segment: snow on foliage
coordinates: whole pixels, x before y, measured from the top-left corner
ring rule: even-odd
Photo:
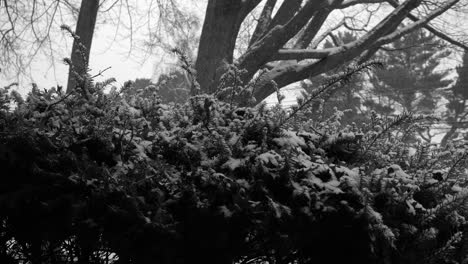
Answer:
[[[102,263],[94,256],[103,253],[117,255],[126,263],[219,263],[251,262],[292,263],[427,263],[429,255],[433,263],[452,263],[460,258],[456,252],[463,247],[460,239],[468,237],[466,225],[468,194],[466,174],[466,149],[462,146],[440,149],[406,141],[398,132],[399,127],[419,120],[407,114],[391,120],[373,115],[371,123],[361,126],[341,126],[339,112],[324,121],[311,121],[294,110],[290,115],[279,109],[267,109],[263,106],[239,108],[229,94],[242,97],[245,86],[228,86],[218,95],[196,95],[183,105],[162,105],[156,89],[152,95],[141,97],[125,88],[120,91],[103,92],[104,87],[96,84],[88,95],[79,90],[66,94],[54,89],[43,91],[34,89],[25,101],[0,88],[0,165],[3,169],[0,202],[2,230],[0,239],[13,243],[6,252],[0,245],[0,255],[34,263],[32,248],[44,249],[43,262],[76,258],[78,252],[91,252],[82,263]],[[18,106],[10,111],[11,101]],[[408,155],[410,147],[417,151]]]
[[[306,147],[305,139],[297,135],[296,132],[287,130],[289,131],[283,131],[283,136],[279,138],[274,138],[273,141],[282,147],[289,147],[293,148],[302,147]]]

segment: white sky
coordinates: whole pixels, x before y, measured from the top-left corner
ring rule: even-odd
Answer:
[[[144,42],[147,38],[148,28],[137,24],[136,18],[133,22],[136,29],[133,36],[134,40],[132,47],[128,37],[122,36],[115,36],[116,25],[104,24],[98,18],[98,22],[93,40],[90,57],[90,62],[91,74],[96,74],[100,71],[111,67],[95,80],[100,81],[113,77],[117,80],[116,86],[122,85],[126,81],[138,78],[156,78],[159,73],[166,67],[171,65],[170,61],[175,60],[169,55],[156,51],[152,54],[143,51]],[[66,86],[68,75],[68,66],[63,63],[63,58],[70,57],[72,42],[71,38],[61,36],[53,40],[59,43],[53,47],[56,57],[52,59],[43,55],[39,55],[31,64],[31,76],[8,76],[0,75],[0,86],[2,87],[10,84],[13,82],[20,82],[19,92],[24,95],[31,89],[31,83],[36,83],[41,88],[50,88],[59,85]],[[205,1],[193,1],[197,3],[190,3],[188,0],[184,0],[184,5],[186,1],[188,10],[193,11],[202,16],[206,6]],[[147,5],[141,3],[151,0],[139,0],[135,7],[134,12],[139,15],[145,14]],[[76,23],[73,20],[64,22],[74,31]],[[59,31],[59,23],[55,31]],[[140,17],[140,21],[147,18]]]

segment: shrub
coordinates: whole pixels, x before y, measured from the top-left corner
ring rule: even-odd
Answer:
[[[65,95],[59,88],[41,91],[35,86],[25,101],[6,87],[0,91],[0,164],[2,171],[0,193],[0,260],[4,263],[334,263],[453,263],[463,261],[467,243],[465,202],[468,194],[465,181],[466,149],[456,147],[440,150],[423,145],[411,146],[401,139],[416,128],[420,118],[405,114],[393,120],[374,116],[366,126],[340,126],[342,112],[338,111],[325,122],[302,121],[300,114],[314,98],[306,98],[291,115],[278,108],[268,109],[262,104],[256,107],[239,107],[231,100],[220,101],[213,95],[196,95],[183,105],[163,105],[154,86],[134,92],[128,84],[119,91],[103,92],[110,82],[98,83],[87,82],[84,87]],[[232,89],[237,99],[247,87]],[[334,87],[342,75],[322,89]],[[415,149],[415,154],[409,155],[410,146]]]

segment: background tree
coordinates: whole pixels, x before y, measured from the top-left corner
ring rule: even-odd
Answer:
[[[37,63],[43,69],[52,67],[55,73],[56,63],[69,56],[74,66],[74,71],[80,74],[84,72],[89,61],[95,30],[100,27],[111,28],[111,37],[107,38],[109,50],[115,41],[129,43],[128,56],[137,54],[142,61],[148,58],[148,54],[157,51],[144,44],[162,42],[171,44],[171,48],[176,46],[193,53],[196,49],[192,47],[184,47],[180,40],[184,38],[197,43],[198,28],[198,17],[180,6],[178,0],[146,0],[138,1],[138,5],[133,1],[126,1],[92,0],[88,1],[74,0],[13,1],[9,0],[2,0],[0,8],[0,74],[10,80],[15,75],[17,80],[32,79],[37,73]],[[80,37],[80,41],[86,51],[83,55],[78,53],[78,41],[74,41],[73,47],[65,45],[71,40],[60,32],[60,25],[71,25],[75,34]],[[72,87],[76,77],[72,73],[68,81],[68,86]],[[162,50],[157,50],[159,56]],[[51,65],[44,65],[45,61]]]
[[[189,80],[188,82],[186,74],[181,70],[173,69],[168,73],[160,75],[156,83],[153,83],[151,79],[141,78],[136,79],[133,83],[133,88],[135,91],[142,90],[146,88],[151,85],[155,86],[158,90],[158,95],[163,103],[185,103],[189,97],[190,93]],[[152,95],[150,94],[145,94],[144,92],[142,96],[147,97]]]
[[[187,72],[183,70],[184,65],[181,65],[180,56],[184,56],[185,59],[191,62],[196,60],[196,52],[199,41],[200,18],[193,13],[184,12],[177,8],[166,8],[165,11],[170,13],[162,22],[165,28],[164,32],[160,30],[150,33],[150,39],[147,43],[147,47],[153,52],[157,49],[162,49],[165,53],[170,54],[177,60],[175,63],[169,62],[170,66],[162,73],[160,73],[155,85],[158,87],[161,100],[166,103],[172,102],[177,103],[182,103],[186,102],[190,94],[190,86],[191,82],[187,76]],[[155,66],[156,70],[160,72],[162,70],[159,64]],[[150,80],[142,79],[147,81],[141,84],[148,85]],[[138,85],[138,78],[133,85],[145,88]]]
[[[436,105],[440,94],[439,88],[443,88],[450,84],[451,81],[446,79],[449,70],[442,70],[436,69],[441,65],[441,60],[449,56],[451,52],[443,47],[443,43],[434,36],[421,30],[418,30],[399,39],[390,46],[383,49],[379,56],[385,62],[386,66],[384,69],[377,70],[371,79],[373,86],[372,92],[375,97],[387,98],[386,103],[380,102],[380,104],[385,104],[391,108],[391,112],[384,112],[380,114],[395,114],[395,110],[424,114],[433,114],[436,109]],[[374,107],[370,103],[369,107]],[[378,108],[373,109],[378,111]]]
[[[79,76],[83,76],[87,73],[91,48],[100,2],[99,0],[82,0],[75,33],[77,37],[74,38],[71,56],[71,63],[70,67],[67,87],[67,91],[74,89],[78,84],[77,79]],[[83,48],[79,49],[81,44]]]
[[[56,47],[59,43],[63,46],[63,42],[60,38],[59,26],[66,21],[75,20],[80,8],[76,1],[61,1],[53,0],[39,1],[35,0],[27,1],[20,1],[2,0],[0,6],[0,67],[2,76],[13,75],[29,75],[32,70],[31,63],[40,56],[47,57],[42,62],[42,67],[49,67],[44,63],[48,60],[53,61],[58,55]],[[55,65],[51,63],[52,68]]]
[[[457,7],[463,1],[455,0],[436,3],[417,0],[409,0],[399,3],[395,1],[362,1],[358,0],[310,1],[293,0],[280,2],[273,0],[263,2],[259,0],[240,1],[224,0],[219,1],[209,0],[201,36],[196,65],[200,85],[205,92],[212,93],[216,88],[222,75],[228,68],[228,64],[236,63],[240,69],[245,69],[247,73],[244,77],[244,81],[250,81],[256,75],[259,70],[267,68],[267,72],[258,77],[254,94],[258,102],[273,92],[275,88],[273,81],[280,87],[327,72],[353,60],[362,62],[372,57],[379,48],[396,40],[405,35],[424,27],[454,44],[466,48],[463,44],[451,38],[432,27],[428,23],[448,11]],[[392,11],[387,13],[381,21],[375,24],[369,24],[355,41],[332,48],[322,48],[318,45],[311,46],[320,41],[318,33],[325,28],[326,22],[331,15],[332,11],[359,6],[380,5],[391,2],[391,7],[395,7]],[[235,61],[233,56],[237,37],[242,23],[251,12],[261,4],[263,5],[259,20],[248,49]],[[414,22],[401,28],[402,22],[408,18]],[[411,14],[412,11],[418,12],[418,16]],[[278,63],[278,61],[288,61],[288,63]]]
[[[396,40],[405,35],[423,27],[438,37],[455,45],[465,48],[464,44],[428,24],[435,19],[442,19],[444,13],[462,10],[458,8],[465,4],[465,0],[454,0],[439,2],[412,0],[401,2],[393,0],[335,0],[331,1],[321,0],[317,1],[295,0],[285,1],[269,0],[265,1],[257,0],[238,1],[226,0],[208,0],[195,67],[198,73],[198,80],[204,92],[210,93],[215,90],[220,79],[230,64],[235,63],[239,69],[245,69],[246,73],[243,77],[244,83],[258,77],[253,95],[260,101],[274,91],[273,80],[279,87],[325,73],[354,60],[362,62],[370,58],[379,48]],[[328,29],[337,12],[361,8],[368,9],[376,6],[377,12],[372,12],[372,19],[356,27],[347,16],[340,26],[349,31],[354,31],[359,38],[355,41],[332,48],[323,48],[322,41],[320,33]],[[115,15],[116,31],[120,33],[121,29],[129,33],[123,36],[134,44],[132,33],[144,25],[151,29],[151,20],[136,12],[134,7],[127,1],[100,1],[101,13],[108,23],[113,16],[109,10],[126,10],[128,23],[122,20],[120,11]],[[171,21],[158,28],[163,29],[177,21],[180,14],[176,0],[151,1],[146,15],[150,18],[152,14]],[[236,43],[239,38],[244,23],[251,21],[251,14],[259,13],[259,17],[249,41],[242,40],[249,45],[235,58]],[[9,16],[5,13],[5,32],[9,30]],[[403,27],[399,27],[405,19],[415,21]],[[257,77],[259,70],[268,69],[263,75]],[[136,18],[143,20],[147,22],[136,24]],[[376,13],[383,19],[376,19]],[[75,7],[75,14],[80,10]],[[93,11],[88,14],[93,17]]]
[[[150,29],[149,40],[144,41],[151,52],[156,46],[168,53],[175,47],[192,60],[195,56],[194,52],[198,39],[199,19],[192,13],[183,11],[176,0],[158,0],[149,2],[149,12],[158,12],[156,25],[147,25]],[[80,38],[74,40],[71,58],[72,66],[69,72],[68,84],[67,89],[69,90],[76,86],[76,76],[82,76],[87,70],[87,66],[89,62],[89,55],[99,9],[106,1],[93,0],[91,1],[82,1],[75,34]],[[128,30],[128,39],[133,42],[133,33],[139,29],[134,28],[133,21],[138,15],[132,6],[126,1],[116,1],[102,12],[105,13],[114,8],[125,8],[128,14],[129,25],[127,26]],[[184,74],[177,70],[171,69],[169,73],[164,76],[170,79],[182,77]],[[110,17],[111,20],[116,20],[116,25],[118,29],[123,22],[120,14],[116,17]],[[169,102],[179,97],[180,90],[177,92],[174,90],[172,95],[167,94]],[[151,19],[155,14],[148,13],[145,23],[151,23]],[[81,54],[77,51],[80,44],[84,46],[85,54]],[[120,7],[116,5],[120,3]],[[157,8],[153,9],[153,5]]]
[[[149,53],[156,53],[158,48],[169,54],[173,54],[173,49],[176,48],[191,60],[196,60],[196,52],[199,42],[201,22],[198,15],[191,11],[183,10],[173,1],[167,1],[173,4],[171,7],[160,7],[159,9],[163,13],[159,16],[165,16],[160,22],[160,25],[152,30],[148,36],[148,38],[145,43]],[[189,4],[189,2],[185,2],[185,4]]]
[[[316,111],[315,118],[319,117],[316,114],[324,118],[329,118],[336,110],[345,111],[342,123],[346,125],[351,124],[354,122],[359,124],[366,120],[365,114],[366,114],[363,108],[363,92],[367,84],[367,82],[363,75],[357,75],[350,79],[346,86],[342,89],[335,90],[331,93],[326,94],[323,98],[325,102],[317,104]],[[355,41],[357,38],[353,32],[338,32],[337,34],[331,33],[327,33],[329,39],[325,41],[323,48],[332,48]],[[323,74],[310,79],[311,82],[302,82],[301,87],[310,93],[316,88],[323,83],[326,78],[330,78],[330,75],[339,73],[346,65],[339,67],[327,74]]]
[[[433,35],[422,30],[418,30],[407,35],[396,41],[390,46],[381,49],[382,51],[378,53],[380,58],[385,62],[386,67],[375,71],[371,76],[370,80],[372,84],[372,88],[368,91],[369,97],[364,103],[367,108],[373,110],[382,115],[397,115],[404,111],[418,114],[435,115],[439,107],[438,103],[442,97],[441,93],[441,89],[448,86],[452,81],[447,78],[449,70],[439,68],[442,60],[450,55],[452,52],[444,47],[444,43]],[[429,129],[423,129],[419,131],[419,136],[430,143],[435,134]],[[426,125],[433,125],[433,121],[428,120]]]
[[[449,130],[444,136],[441,142],[442,145],[445,146],[449,140],[457,136],[459,130],[468,128],[468,111],[467,107],[468,95],[468,53],[465,52],[463,56],[463,61],[461,66],[457,67],[458,78],[456,83],[448,91],[447,97],[449,101],[447,104],[447,111],[445,119],[450,126]]]

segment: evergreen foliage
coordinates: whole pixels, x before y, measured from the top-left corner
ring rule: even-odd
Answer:
[[[390,47],[384,49],[380,55],[387,66],[386,68],[375,72],[371,81],[373,85],[372,91],[375,96],[387,99],[376,104],[374,99],[366,102],[366,106],[382,114],[394,114],[395,110],[419,113],[420,114],[433,114],[436,107],[437,97],[440,95],[439,88],[444,88],[450,84],[449,80],[444,79],[447,75],[447,70],[441,70],[437,69],[441,60],[449,55],[451,52],[443,48],[443,43],[434,36],[422,30],[418,30],[401,38],[393,43]]]
[[[465,260],[468,237],[466,204],[468,197],[466,178],[467,150],[462,146],[438,150],[422,144],[412,146],[403,139],[414,131],[424,118],[405,113],[394,118],[383,118],[374,113],[366,126],[341,125],[343,113],[337,110],[326,120],[305,122],[300,114],[323,95],[346,84],[353,75],[373,67],[374,62],[363,65],[353,66],[330,78],[289,114],[279,108],[267,109],[263,103],[255,107],[238,107],[239,99],[252,94],[252,86],[236,83],[239,72],[234,66],[223,79],[225,84],[215,95],[200,94],[192,97],[184,105],[163,104],[155,86],[135,90],[129,82],[119,91],[102,92],[110,83],[86,82],[87,88],[64,93],[61,89],[40,90],[35,86],[25,100],[7,87],[0,89],[0,165],[2,169],[0,191],[0,263],[298,263],[461,263]]]
[[[445,96],[448,100],[447,107],[446,119],[448,124],[451,125],[450,129],[447,133],[442,140],[442,144],[445,145],[451,139],[456,137],[460,130],[468,128],[468,111],[467,107],[468,97],[468,53],[464,52],[462,65],[456,68],[458,79],[454,86],[453,86],[446,92]]]
[[[161,74],[155,84],[151,79],[136,79],[132,84],[132,86],[135,91],[136,92],[140,90],[144,91],[146,87],[150,86],[154,86],[158,90],[158,94],[162,102],[166,104],[171,103],[183,104],[188,100],[190,93],[188,81],[185,75],[182,71],[178,70],[173,70],[166,74]],[[142,94],[143,98],[144,97],[152,96],[147,91]]]
[[[313,116],[315,120],[320,119],[325,119],[334,114],[336,108],[344,113],[344,116],[342,120],[343,124],[349,125],[353,123],[360,123],[368,121],[366,114],[368,114],[363,108],[363,99],[362,92],[364,91],[366,82],[363,75],[356,75],[349,79],[346,86],[342,89],[336,89],[332,91],[328,91],[326,95],[321,98],[325,101],[321,104],[316,104],[317,107],[313,110]],[[357,40],[357,38],[353,33],[347,32],[339,32],[336,36],[331,34],[333,41],[325,41],[323,48],[331,48]],[[341,71],[345,70],[348,65],[343,65],[343,66],[327,74],[324,74],[310,79],[310,83],[306,82],[301,82],[301,86],[305,91],[310,92],[333,74],[337,74]]]

